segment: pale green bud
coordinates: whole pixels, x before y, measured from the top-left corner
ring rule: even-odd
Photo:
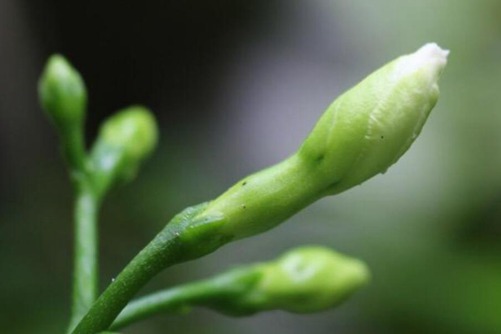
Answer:
[[[443,50],[435,44],[426,44],[413,54],[402,56],[384,66],[369,76],[356,86],[338,98],[326,111],[300,149],[298,155],[313,167],[315,178],[321,178],[326,185],[332,185],[326,190],[327,195],[337,193],[357,185],[379,173],[383,173],[400,158],[419,134],[430,112],[436,103],[439,95],[438,80],[447,60],[448,51]]]
[[[156,123],[153,114],[143,106],[132,106],[115,114],[105,121],[100,131],[99,138],[107,145],[122,150],[128,159],[138,161],[142,160],[151,153],[156,145],[158,134]]]
[[[202,282],[192,283],[180,289],[186,298],[181,304],[186,306],[193,305],[203,305],[231,315],[247,315],[269,310],[282,310],[298,313],[311,313],[331,308],[339,304],[364,285],[368,283],[370,276],[367,266],[363,262],[346,256],[324,247],[316,246],[305,246],[289,251],[274,261],[240,267]]]
[[[254,288],[242,298],[241,303],[256,311],[276,309],[280,309],[298,313],[307,313],[321,311],[336,306],[350,295],[368,282],[369,278],[369,271],[364,263],[326,248],[317,246],[298,248],[287,253],[274,262],[264,264],[260,269],[262,273],[261,278]]]
[[[84,168],[85,150],[83,130],[85,118],[87,99],[87,94],[85,85],[80,75],[62,55],[54,55],[49,58],[39,82],[39,97],[41,105],[57,129],[59,134],[64,156],[72,171],[82,171]]]
[[[76,127],[81,127],[84,121],[87,99],[87,95],[85,85],[80,75],[62,55],[54,55],[49,58],[39,82],[39,96],[41,104],[55,124],[60,130],[65,131],[67,127],[72,130]]]
[[[104,122],[99,132],[99,134],[90,156],[90,168],[91,174],[95,177],[98,188],[105,189],[114,182],[122,180],[126,181],[134,177],[141,162],[152,152],[155,147],[157,142],[158,132],[156,122],[152,113],[144,107],[140,106],[131,106],[113,115]]]

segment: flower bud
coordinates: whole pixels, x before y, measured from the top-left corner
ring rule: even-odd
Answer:
[[[217,198],[209,203],[194,219],[190,230],[183,234],[184,240],[192,244],[214,244],[214,235],[218,235],[220,240],[234,240],[258,234],[274,227],[300,210],[322,197],[344,191],[387,169],[408,149],[419,133],[431,110],[437,101],[439,91],[437,81],[446,63],[447,51],[442,50],[435,44],[427,44],[416,52],[396,59],[370,75],[359,84],[341,96],[328,108],[296,154],[278,164],[251,175],[238,182]]]
[[[134,177],[141,162],[152,152],[156,145],[157,141],[157,126],[153,114],[145,108],[141,106],[132,106],[113,115],[105,121],[101,128],[96,142],[92,150],[90,158],[91,164],[91,172],[95,177],[98,188],[105,189],[114,182],[119,180],[126,181]]]
[[[41,104],[58,129],[65,132],[68,128],[72,130],[82,126],[84,121],[87,99],[87,95],[85,85],[80,75],[62,55],[54,55],[49,58],[39,82],[39,95]]]
[[[241,302],[256,311],[275,309],[280,309],[298,313],[307,313],[321,311],[337,305],[369,281],[369,273],[365,264],[358,260],[344,256],[327,248],[316,246],[298,248],[285,254],[276,261],[262,266],[262,277],[252,291],[242,298]]]
[[[85,85],[80,75],[62,55],[54,55],[49,58],[39,82],[39,97],[41,105],[54,124],[59,134],[64,157],[72,171],[80,171],[84,170],[85,150],[83,128],[84,124],[87,100],[87,94]]]
[[[325,247],[315,246],[305,246],[289,251],[274,261],[241,267],[199,283],[188,285],[187,291],[192,287],[203,286],[203,293],[197,294],[188,294],[192,299],[183,304],[188,305],[204,305],[230,315],[247,315],[269,310],[283,310],[296,313],[310,313],[332,308],[340,303],[369,281],[369,272],[365,264],[358,260],[345,256]]]
[[[419,134],[430,112],[436,103],[439,93],[437,82],[446,63],[448,52],[431,43],[425,45],[414,53],[397,58],[370,75],[359,84],[341,96],[328,108],[300,149],[298,153],[313,169],[315,178],[320,178],[324,184],[330,185],[325,194],[335,194],[357,185],[379,173],[383,173],[400,158]]]

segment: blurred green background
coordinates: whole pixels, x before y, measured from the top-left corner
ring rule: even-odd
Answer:
[[[124,333],[291,333],[455,333],[501,333],[501,2],[497,0],[457,1],[453,0],[235,1],[125,1],[0,0],[0,331],[4,333],[62,333],[68,319],[71,266],[71,189],[58,152],[55,134],[37,105],[36,80],[49,53],[63,52],[82,73],[88,85],[90,100],[87,135],[90,143],[101,120],[115,110],[132,103],[144,103],[153,109],[161,125],[161,140],[158,150],[133,183],[111,193],[101,213],[101,255],[102,287],[106,286],[125,264],[177,212],[187,206],[213,198],[243,176],[285,158],[296,149],[326,107],[337,95],[389,60],[432,41],[452,51],[440,84],[442,96],[419,138],[407,154],[386,173],[346,193],[320,201],[269,233],[226,246],[200,261],[178,265],[159,275],[142,293],[188,280],[205,277],[237,264],[270,259],[292,247],[305,244],[322,244],[365,260],[373,272],[373,282],[338,309],[309,316],[275,312],[237,319],[198,309],[182,317],[159,317],[128,328]]]

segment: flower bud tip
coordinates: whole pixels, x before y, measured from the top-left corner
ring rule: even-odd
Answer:
[[[427,43],[417,50],[416,52],[400,57],[399,61],[396,66],[395,75],[395,79],[397,80],[421,70],[425,70],[429,73],[430,80],[435,84],[441,72],[447,63],[447,58],[450,51],[441,48],[435,43]]]

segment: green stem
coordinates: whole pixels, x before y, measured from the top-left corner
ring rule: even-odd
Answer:
[[[187,209],[175,217],[124,269],[100,296],[95,302],[87,313],[76,327],[72,333],[75,334],[92,334],[107,330],[117,316],[142,286],[143,286],[160,271],[176,263],[187,260],[183,245],[180,241],[180,235],[196,214],[206,206],[201,204],[200,206]]]
[[[69,167],[69,169],[72,173],[84,173],[85,169],[85,161],[86,157],[85,148],[85,143],[83,131],[82,127],[72,127],[70,128],[60,129],[60,134],[62,150],[63,155],[65,160]]]
[[[174,256],[165,256],[165,248],[173,247],[175,243],[175,236],[167,236],[161,233],[132,260],[96,301],[89,311],[83,318],[73,332],[75,334],[90,334],[99,332],[107,329],[116,317],[129,301],[144,284],[152,277],[165,267],[173,264]]]
[[[114,330],[122,328],[130,324],[141,320],[156,314],[165,312],[176,313],[185,310],[191,306],[190,300],[200,298],[201,295],[207,294],[210,290],[205,282],[199,282],[201,283],[187,285],[165,290],[143,297],[132,302],[124,309],[113,323],[113,325],[109,329]]]
[[[72,315],[70,323],[69,331],[72,329],[89,309],[96,299],[98,294],[98,250],[97,214],[99,205],[99,201],[89,189],[85,187],[79,187],[76,200],[75,215],[74,240],[75,238],[74,255],[73,288],[72,309]]]
[[[252,175],[239,182],[214,201],[190,208],[177,215],[125,268],[97,300],[75,329],[73,334],[91,334],[108,329],[117,316],[142,286],[160,271],[174,264],[204,256],[228,242],[263,232],[277,225],[301,209],[319,198],[326,186],[311,176],[316,170],[314,165],[307,164],[300,157],[294,156],[279,164]]]
[[[258,266],[251,266],[236,269],[204,280],[189,283],[176,287],[159,291],[155,293],[142,297],[129,303],[113,323],[110,329],[113,330],[119,329],[130,324],[160,313],[178,313],[186,311],[195,306],[205,306],[218,309],[218,303],[223,304],[227,301],[237,300],[247,293],[256,283],[261,276],[261,272],[253,269]],[[236,308],[234,311],[239,312]]]

